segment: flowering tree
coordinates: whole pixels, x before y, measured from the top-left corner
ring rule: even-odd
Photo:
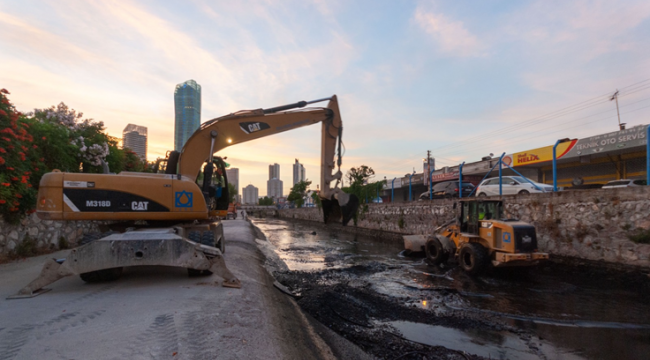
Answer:
[[[103,122],[96,122],[91,119],[83,119],[83,114],[69,108],[64,103],[44,109],[35,109],[34,113],[22,114],[16,110],[7,97],[9,92],[3,88],[0,92],[0,216],[9,223],[16,223],[26,214],[33,212],[36,204],[37,190],[42,175],[46,172],[56,169],[66,172],[102,172],[102,160],[108,163],[112,172],[129,171],[151,171],[151,165],[144,162],[131,150],[118,148],[119,139],[113,138],[106,134]]]
[[[35,178],[33,172],[44,168],[38,147],[34,142],[34,138],[29,132],[29,124],[20,121],[21,115],[7,98],[9,92],[5,89],[0,89],[0,214],[7,222],[16,223],[25,214],[33,211],[36,199],[35,186],[40,178]]]
[[[100,172],[102,163],[110,153],[109,147],[110,137],[103,131],[105,130],[103,122],[97,122],[90,119],[83,119],[83,113],[77,112],[61,102],[59,105],[44,109],[35,109],[33,113],[28,114],[43,124],[58,125],[59,129],[66,129],[70,144],[75,146],[77,150],[73,152],[76,164],[80,164],[84,172]],[[75,171],[71,169],[67,171]]]

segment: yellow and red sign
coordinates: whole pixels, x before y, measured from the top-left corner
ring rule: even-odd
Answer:
[[[545,147],[539,148],[507,155],[503,157],[503,162],[509,166],[514,167],[535,164],[550,161],[553,159],[553,146],[547,146]],[[577,139],[576,139],[558,144],[556,151],[556,159],[560,159],[570,151],[575,146]]]

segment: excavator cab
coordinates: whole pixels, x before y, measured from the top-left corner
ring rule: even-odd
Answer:
[[[221,157],[216,157],[211,160],[208,160],[202,170],[197,177],[197,184],[201,188],[208,210],[227,211],[229,203],[229,190],[226,169],[228,165]]]

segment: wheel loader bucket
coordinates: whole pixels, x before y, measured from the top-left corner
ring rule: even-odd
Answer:
[[[338,198],[334,196],[329,200],[325,199],[321,199],[322,207],[323,208],[324,222],[327,224],[341,221],[342,225],[346,226],[351,219],[356,215],[359,205],[359,201],[357,196],[353,194],[348,194],[342,193],[338,194]]]

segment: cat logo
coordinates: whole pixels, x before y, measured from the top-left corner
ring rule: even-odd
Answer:
[[[148,209],[148,201],[143,201],[137,202],[139,201],[133,201],[131,205],[132,205],[132,210],[137,211],[147,211]]]
[[[240,125],[241,130],[247,134],[249,134],[263,130],[269,129],[270,127],[267,123],[259,122],[242,122],[238,124]]]

